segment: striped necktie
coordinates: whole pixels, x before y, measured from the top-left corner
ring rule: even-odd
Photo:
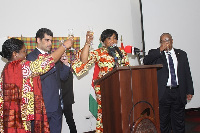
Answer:
[[[168,52],[169,65],[170,69],[171,79],[171,86],[173,87],[177,87],[176,75],[175,72],[173,60],[171,56],[171,53]]]

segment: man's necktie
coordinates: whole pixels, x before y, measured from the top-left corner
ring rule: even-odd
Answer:
[[[171,56],[171,53],[168,53],[169,64],[171,77],[171,86],[173,87],[177,87],[177,84],[175,72],[173,60]]]

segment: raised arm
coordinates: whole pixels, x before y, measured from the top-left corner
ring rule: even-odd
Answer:
[[[86,37],[86,41],[84,47],[83,46],[82,51],[80,57],[81,62],[86,63],[88,60],[90,46],[91,42],[93,39],[93,34],[90,33],[90,31],[87,31]]]
[[[152,49],[147,53],[149,54],[145,56],[143,60],[143,61],[145,65],[149,65],[156,64],[156,60],[161,57],[162,54],[165,54],[161,52],[160,51],[159,47],[158,49]]]
[[[71,39],[66,40],[56,51],[51,54],[52,58],[53,56],[54,62],[57,62],[60,58],[66,49],[71,47],[73,43],[73,38],[69,38]]]

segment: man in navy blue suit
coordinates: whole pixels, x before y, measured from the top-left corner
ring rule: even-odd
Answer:
[[[184,119],[185,111],[185,106],[187,102],[187,100],[191,100],[191,99],[194,94],[193,82],[192,79],[188,60],[186,52],[182,50],[173,48],[172,43],[173,45],[173,40],[171,35],[168,33],[163,33],[160,37],[160,47],[156,49],[152,49],[149,51],[147,56],[145,56],[144,61],[143,61],[145,65],[156,64],[161,64],[164,66],[163,67],[157,70],[158,90],[159,104],[160,124],[160,128],[162,133],[171,133],[171,129],[174,133],[185,133],[185,123]]]
[[[62,124],[62,112],[60,96],[61,83],[60,80],[65,80],[67,79],[69,75],[70,67],[69,67],[65,65],[61,65],[61,62],[58,62],[54,65],[56,66],[46,73],[40,76],[41,80],[43,96],[45,105],[51,133],[59,133],[61,132]],[[37,47],[32,52],[27,55],[27,60],[33,61],[37,58],[39,54],[49,54],[51,51],[52,46],[53,32],[50,30],[46,28],[42,28],[37,31],[36,36]],[[65,60],[60,60],[64,63],[62,64],[66,64]]]

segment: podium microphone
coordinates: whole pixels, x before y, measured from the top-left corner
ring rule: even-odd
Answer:
[[[143,54],[146,52],[143,50],[139,50],[141,49],[131,46],[126,46],[124,49],[126,53],[130,53],[135,56],[138,57],[138,61],[141,66],[143,63],[143,59],[144,55],[139,55],[141,54],[139,53],[143,52]]]
[[[118,67],[119,66],[118,59],[115,53],[115,49],[112,45],[111,47],[108,47],[108,51],[109,55],[113,57],[115,62],[115,65]]]
[[[132,55],[136,55],[138,53],[143,52],[143,50],[141,50],[138,48],[131,46],[126,46],[124,49],[126,53],[131,53]]]

